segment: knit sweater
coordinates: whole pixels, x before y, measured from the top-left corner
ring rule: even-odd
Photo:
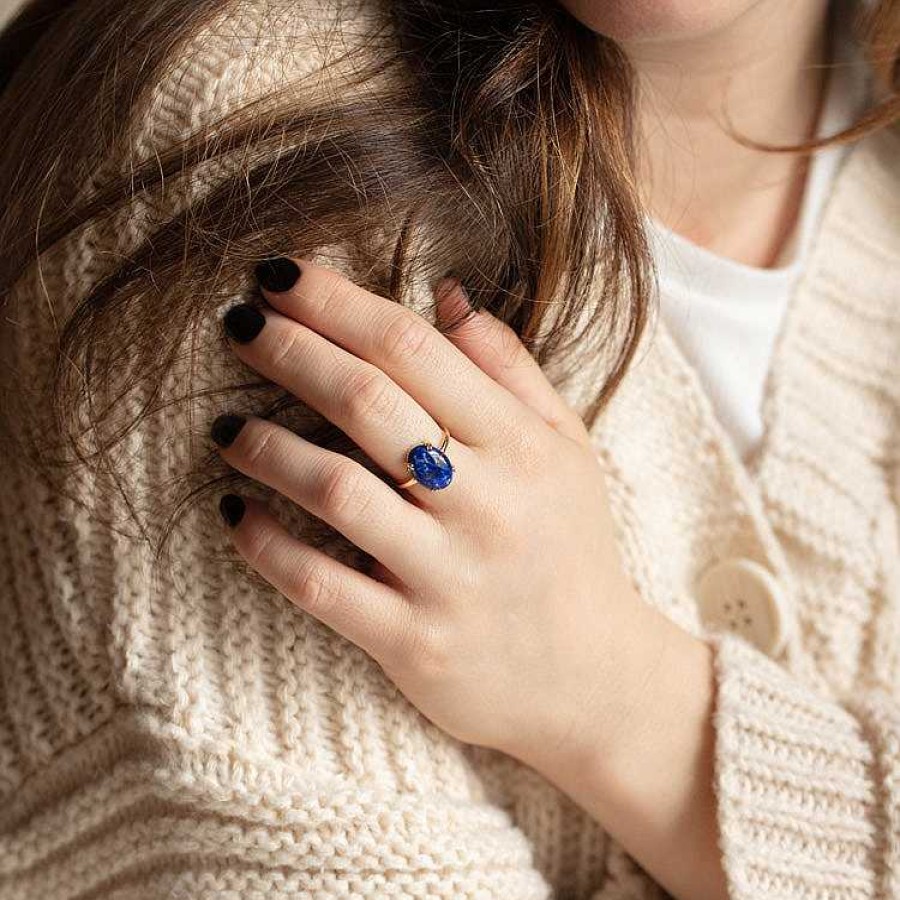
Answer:
[[[15,458],[6,465],[0,535],[0,887],[1,900],[140,900],[175,898],[380,896],[630,899],[667,896],[620,844],[541,775],[504,754],[453,740],[416,711],[365,653],[301,611],[239,563],[211,500],[191,508],[175,537],[171,564],[156,567],[148,545],[106,521],[114,500],[96,472],[71,476],[83,503],[49,489]],[[722,862],[734,900],[900,897],[900,429],[900,309],[900,135],[885,130],[855,144],[838,173],[778,341],[765,394],[763,446],[750,464],[740,461],[699,380],[660,320],[646,330],[633,366],[590,434],[606,476],[622,558],[643,599],[715,648],[715,779]],[[143,158],[251,97],[315,67],[328,48],[325,5],[238,0],[192,41],[135,118],[133,153]],[[23,275],[8,298],[0,349],[6,387],[40,381],[51,367],[57,321],[144,231],[145,217],[132,213],[63,241]],[[128,485],[164,497],[171,473],[201,451],[221,400],[203,391],[248,371],[226,350],[212,320],[202,366],[192,371],[195,401],[151,414],[122,442]],[[579,410],[596,396],[599,374],[588,364],[563,391]],[[346,254],[323,252],[318,260],[354,274]],[[178,369],[160,386],[166,398],[186,387]],[[429,315],[430,296],[422,283],[408,302]],[[353,13],[359,34],[368,28],[364,3]],[[286,503],[280,511],[297,525],[305,517]]]

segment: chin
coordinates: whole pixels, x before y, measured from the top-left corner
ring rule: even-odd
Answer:
[[[699,38],[729,26],[743,15],[767,0],[670,0],[560,0],[562,6],[591,30],[622,42],[649,42]]]

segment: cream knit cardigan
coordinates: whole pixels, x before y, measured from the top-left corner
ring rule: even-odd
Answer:
[[[615,840],[537,773],[501,754],[455,742],[419,715],[366,655],[245,574],[211,503],[200,504],[176,539],[176,564],[155,571],[146,546],[100,523],[94,513],[51,493],[12,460],[4,473],[4,508],[0,523],[0,899],[13,900],[373,896],[625,899],[667,896]],[[765,400],[765,441],[752,466],[740,462],[694,372],[659,322],[648,330],[634,366],[592,435],[607,474],[622,553],[644,599],[714,645],[717,681],[715,781],[724,865],[734,900],[900,897],[900,542],[898,536],[900,366],[900,136],[884,131],[855,145],[838,175],[810,261],[779,338]],[[135,122],[135,154],[145,155],[293,74],[314,71],[337,38],[324,39],[328,12],[312,3],[239,0],[189,46]],[[9,301],[0,359],[24,384],[49,366],[55,315],[62,314],[141,232],[143,218],[138,214],[68,241],[22,278]],[[770,656],[737,633],[708,626],[698,602],[698,578],[723,559],[751,560],[771,574],[784,600],[784,649]],[[192,406],[190,419],[171,413],[154,416],[126,441],[132,486],[163,494],[168,473],[201,449],[220,403],[205,398]],[[210,359],[194,388],[241,370],[217,339],[219,322],[210,322]],[[596,384],[588,368],[566,396],[576,405],[589,397]],[[363,7],[353,13],[358,34],[369,28]],[[91,499],[98,511],[112,503],[103,491]],[[426,305],[425,287],[410,302]]]

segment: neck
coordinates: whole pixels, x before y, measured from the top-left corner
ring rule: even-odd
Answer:
[[[736,133],[763,142],[782,144],[800,142],[814,135],[826,78],[827,8],[824,0],[760,0],[737,20],[711,34],[670,41],[638,41],[626,47],[638,77],[641,149],[639,176],[647,208],[656,220],[703,247],[752,266],[774,266],[793,230],[800,208],[808,161],[802,156],[762,151],[743,146],[726,131],[729,119]]]

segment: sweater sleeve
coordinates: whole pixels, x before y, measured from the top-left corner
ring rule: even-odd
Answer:
[[[842,703],[823,698],[746,641],[725,631],[712,636],[717,682],[715,776],[722,859],[733,900],[769,900],[776,897],[835,898],[900,898],[900,702],[883,689],[867,690]]]

